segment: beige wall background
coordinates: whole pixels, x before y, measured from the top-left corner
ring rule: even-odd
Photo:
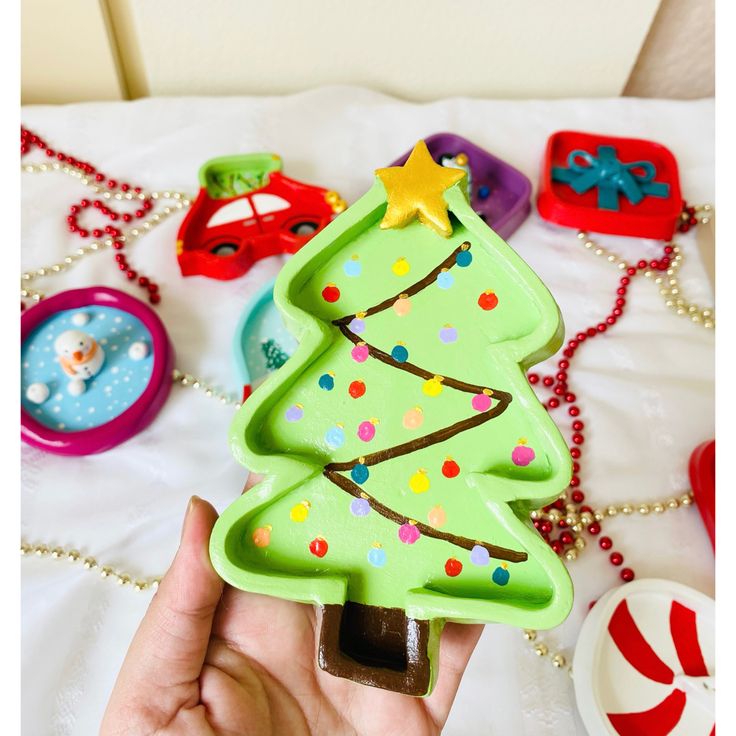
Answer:
[[[126,99],[152,95],[281,94],[321,85],[340,83],[364,85],[408,99],[427,100],[450,96],[525,98],[635,95],[677,98],[705,97],[714,94],[714,0],[455,0],[206,0],[21,0],[22,99],[24,103],[55,103],[88,100]],[[86,38],[82,46],[69,40],[72,28],[75,38]]]

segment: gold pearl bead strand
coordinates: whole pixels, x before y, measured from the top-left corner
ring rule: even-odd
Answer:
[[[161,576],[141,579],[107,565],[101,565],[94,557],[82,555],[77,549],[52,546],[42,543],[31,544],[21,541],[20,550],[21,556],[28,557],[33,556],[58,560],[64,559],[75,564],[80,563],[84,569],[98,573],[101,578],[117,582],[118,585],[131,588],[137,591],[156,590],[161,580]]]
[[[184,387],[190,387],[196,390],[200,390],[208,397],[214,398],[224,405],[232,405],[237,411],[243,404],[227,393],[223,392],[190,374],[174,369],[171,376],[174,383]]]
[[[541,510],[531,512],[531,519],[548,520],[555,523],[564,518],[568,527],[575,536],[573,549],[566,550],[564,556],[567,561],[574,561],[586,545],[586,541],[580,534],[584,528],[597,521],[618,516],[647,516],[651,514],[660,515],[667,511],[691,506],[695,501],[691,490],[676,496],[669,497],[661,501],[638,503],[611,504],[593,512],[575,513],[575,505],[570,504],[565,513],[558,509],[551,509],[548,513]],[[538,657],[548,658],[553,667],[573,673],[564,654],[552,651],[549,645],[540,639],[538,630],[527,629],[522,632],[524,637],[532,646]]]
[[[684,257],[680,248],[675,242],[669,242],[672,249],[669,268],[664,272],[648,268],[644,272],[645,277],[653,281],[659,288],[659,292],[665,302],[666,306],[680,316],[688,316],[692,322],[702,325],[706,329],[715,329],[715,308],[703,308],[696,304],[686,300],[682,295],[677,275],[684,261]],[[626,270],[633,266],[618,254],[601,246],[590,238],[587,232],[580,230],[577,234],[578,240],[582,241],[584,247],[598,256],[602,257],[622,271]],[[712,206],[706,204],[695,206],[700,224],[708,224],[711,220]]]
[[[28,284],[37,279],[63,272],[82,258],[92,253],[111,248],[115,240],[122,242],[129,245],[175,214],[191,204],[190,199],[180,192],[152,192],[149,197],[157,199],[173,199],[172,205],[163,207],[160,213],[155,213],[135,226],[123,232],[121,236],[114,238],[110,237],[90,242],[76,249],[66,256],[61,262],[22,273],[21,278],[21,297],[31,299],[36,302],[40,301],[44,296],[43,292],[29,288]],[[138,195],[144,197],[149,195]]]

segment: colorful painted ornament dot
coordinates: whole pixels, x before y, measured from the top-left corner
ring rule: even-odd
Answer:
[[[535,458],[535,453],[533,449],[526,444],[526,439],[521,438],[518,445],[516,446],[512,452],[512,461],[515,465],[524,467],[530,464]]]
[[[464,268],[468,266],[472,263],[473,257],[469,250],[464,250],[459,252],[456,256],[456,264],[460,267]]]
[[[383,567],[386,563],[387,559],[386,553],[379,543],[375,543],[368,553],[367,558],[369,563],[373,566],[379,568]]]
[[[423,493],[429,490],[430,486],[430,482],[425,470],[420,469],[409,478],[409,487],[411,491],[417,494]]]
[[[345,443],[345,434],[343,426],[340,423],[328,429],[325,435],[325,441],[328,446],[333,449],[338,449]]]
[[[350,277],[355,277],[360,276],[362,268],[358,255],[353,255],[343,266],[344,273]]]
[[[369,356],[369,349],[364,342],[360,342],[352,348],[351,353],[352,359],[359,363],[362,363],[366,361]]]
[[[334,373],[329,372],[320,376],[318,383],[319,387],[324,390],[329,391],[333,390],[334,386]]]
[[[340,297],[340,291],[338,287],[333,283],[329,283],[322,291],[322,296],[325,301],[329,303],[333,303],[338,301]]]
[[[252,539],[255,546],[261,548],[267,547],[270,543],[271,532],[272,528],[269,524],[265,526],[255,529],[252,535]]]
[[[417,406],[408,410],[404,415],[402,421],[404,428],[412,430],[420,428],[422,426],[424,419],[424,415],[421,407]]]
[[[479,412],[483,412],[488,411],[491,407],[492,403],[491,398],[489,394],[485,392],[478,394],[474,395],[471,400],[471,404],[474,409]]]
[[[364,421],[359,424],[357,434],[360,439],[365,442],[371,441],[375,436],[376,431],[375,427],[378,422],[378,419],[369,419],[371,420]]]
[[[454,283],[454,278],[452,274],[447,269],[443,269],[440,273],[437,278],[437,283],[440,288],[445,290],[451,288]]]
[[[401,257],[393,264],[392,269],[393,273],[398,276],[404,276],[410,272],[410,266],[405,257]]]
[[[355,380],[350,383],[348,389],[349,394],[352,398],[356,399],[361,397],[365,394],[366,390],[365,383],[361,380]]]
[[[361,461],[355,464],[351,470],[351,477],[354,482],[358,484],[362,484],[368,480],[369,476],[369,470],[367,466],[363,463],[363,459],[361,457]]]
[[[493,582],[500,586],[504,586],[508,583],[510,578],[510,574],[506,568],[506,564],[503,564],[494,570],[492,577]]]
[[[407,315],[411,312],[411,308],[412,304],[408,296],[402,294],[399,298],[397,298],[393,305],[393,310],[397,315],[402,317]]]
[[[305,500],[290,508],[290,519],[295,522],[299,523],[304,522],[307,518],[311,505],[309,501]]]
[[[326,540],[322,537],[318,537],[309,542],[309,549],[312,554],[320,558],[324,557],[327,553],[328,549],[328,544]]]
[[[441,470],[444,477],[449,478],[453,478],[458,476],[460,472],[460,468],[456,461],[451,458],[452,457],[447,457],[443,463]]]
[[[498,298],[495,293],[491,290],[486,290],[479,296],[478,300],[478,304],[484,311],[489,311],[495,308],[498,304]]]
[[[361,497],[353,499],[350,506],[350,510],[353,515],[357,517],[363,517],[368,515],[371,509],[370,504],[367,499]]]
[[[428,513],[428,521],[431,526],[435,528],[441,528],[446,522],[446,513],[444,509],[440,504],[432,508]]]
[[[462,571],[463,567],[461,562],[455,558],[449,558],[445,564],[445,573],[450,577],[455,577],[459,575]]]
[[[408,349],[401,343],[396,344],[391,351],[392,358],[398,363],[403,363],[407,361],[409,356]]]
[[[443,380],[441,376],[435,376],[431,379],[428,379],[423,385],[422,390],[427,396],[434,397],[438,396],[443,391],[442,380]]]
[[[356,316],[351,321],[348,326],[351,331],[355,334],[362,334],[365,330],[365,324],[364,320],[360,317]]]
[[[296,422],[302,419],[304,414],[303,407],[301,404],[298,403],[291,406],[286,410],[285,417],[287,421],[292,422]]]
[[[439,338],[443,343],[447,344],[455,342],[458,338],[458,333],[456,328],[449,324],[446,324],[439,332]]]
[[[480,566],[488,565],[490,561],[490,556],[488,550],[481,545],[476,545],[471,549],[470,559],[473,564]]]
[[[401,542],[408,544],[414,544],[421,536],[420,532],[416,525],[411,523],[403,523],[398,530],[398,536]]]

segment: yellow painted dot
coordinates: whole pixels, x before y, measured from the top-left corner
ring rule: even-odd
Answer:
[[[409,480],[409,486],[411,491],[418,494],[428,491],[430,486],[430,482],[425,470],[421,469],[414,473]]]
[[[422,387],[423,393],[431,397],[436,397],[441,393],[443,388],[442,383],[442,377],[438,376],[434,376],[433,378],[426,381],[425,382]]]
[[[290,513],[290,518],[292,521],[300,523],[305,521],[307,517],[309,512],[310,504],[308,501],[302,501],[291,508]]]
[[[403,276],[409,273],[410,270],[410,266],[407,260],[403,257],[401,257],[393,264],[392,269],[393,273],[398,276]]]

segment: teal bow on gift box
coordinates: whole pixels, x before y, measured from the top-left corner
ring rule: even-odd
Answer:
[[[667,183],[653,181],[656,174],[656,168],[650,161],[639,161],[625,164],[617,159],[615,147],[607,145],[600,145],[597,150],[598,158],[580,148],[569,153],[567,161],[568,168],[556,166],[552,168],[552,180],[568,184],[578,194],[582,194],[594,187],[598,187],[598,208],[615,211],[619,209],[618,196],[620,191],[634,205],[638,204],[647,196],[651,196],[663,198],[668,196],[670,188]],[[582,159],[587,165],[578,164],[577,159]],[[634,173],[640,169],[643,173]]]

